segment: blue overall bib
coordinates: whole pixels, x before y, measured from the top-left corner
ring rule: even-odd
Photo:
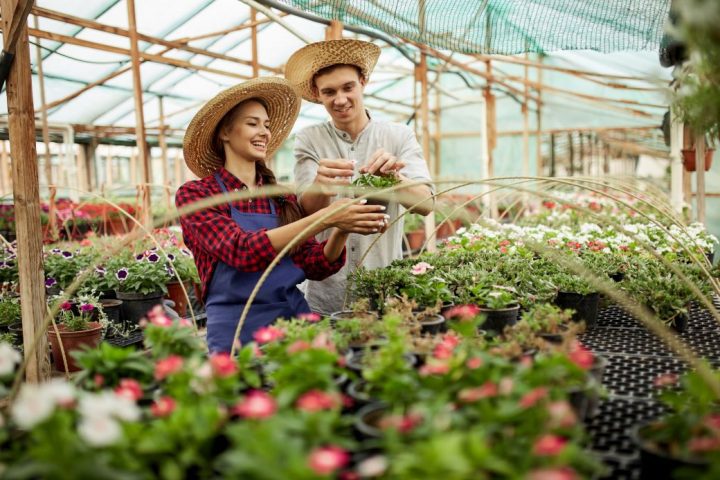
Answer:
[[[234,336],[240,317],[251,294],[263,272],[243,272],[219,260],[212,277],[205,304],[207,316],[207,340],[209,353],[230,352]],[[286,255],[274,268],[260,289],[251,306],[240,333],[240,340],[242,345],[252,342],[254,332],[263,327],[272,324],[278,317],[291,318],[311,311],[309,306],[297,285],[305,280],[305,273]],[[274,201],[270,200],[271,214],[242,213],[230,204],[232,218],[245,232],[254,232],[263,228],[272,229],[279,226],[279,218],[276,212]],[[219,174],[215,173],[215,179],[223,192],[227,194],[227,189]]]

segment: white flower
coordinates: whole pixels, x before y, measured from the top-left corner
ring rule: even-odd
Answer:
[[[61,378],[55,378],[42,385],[44,395],[50,397],[56,405],[67,405],[72,404],[76,396],[76,394],[74,386]]]
[[[108,416],[89,416],[82,419],[78,427],[78,433],[83,440],[89,445],[97,447],[102,447],[114,444],[122,436],[122,431],[119,423],[115,420]]]
[[[15,370],[15,366],[21,362],[22,358],[19,352],[13,348],[9,343],[0,343],[0,377],[12,374]]]
[[[53,398],[45,394],[40,385],[27,383],[22,385],[20,392],[13,405],[11,414],[18,427],[22,429],[29,430],[52,415],[55,407],[55,402]]]
[[[97,394],[86,395],[80,399],[79,410],[85,418],[96,417],[113,417],[127,421],[136,421],[140,416],[140,411],[134,401],[126,396],[118,395],[110,391],[104,391]]]
[[[375,455],[364,460],[358,464],[357,469],[358,474],[363,478],[372,477],[378,477],[384,474],[388,467],[387,457],[380,455]]]

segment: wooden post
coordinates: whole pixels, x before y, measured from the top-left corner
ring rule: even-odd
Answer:
[[[415,79],[420,82],[421,89],[420,108],[421,132],[423,153],[425,158],[428,163],[429,171],[434,173],[435,169],[434,161],[431,156],[430,147],[429,114],[428,82],[427,81],[427,57],[425,53],[421,53],[420,62],[415,71]],[[425,217],[425,224],[426,236],[428,240],[427,245],[427,250],[431,252],[436,251],[436,244],[435,219],[432,213]]]
[[[137,186],[139,184],[137,176],[137,148],[132,148],[129,161],[130,172],[129,177],[130,175],[130,182],[133,186]]]
[[[142,86],[140,74],[140,63],[135,13],[135,4],[134,0],[126,0],[127,4],[129,34],[132,65],[132,73],[134,94],[136,123],[136,140],[139,158],[142,170],[142,182],[146,187],[151,183],[151,176],[149,160],[147,154],[142,93]],[[150,202],[150,197],[146,194],[143,198],[143,217],[139,220],[148,227],[151,219]]]
[[[113,160],[111,148],[111,145],[107,145],[106,159],[105,178],[105,185],[107,193],[112,189],[113,185],[112,162]]]
[[[251,60],[252,64],[253,78],[257,78],[259,75],[258,50],[257,26],[256,19],[257,11],[253,8],[250,8],[250,20],[252,25],[251,30]]]
[[[80,145],[77,151],[76,162],[78,171],[76,180],[78,190],[86,192],[90,190],[88,184],[88,180],[89,178],[87,170],[87,163],[86,150],[84,145]],[[73,145],[69,148],[75,148],[75,145]]]
[[[541,99],[542,95],[542,75],[543,69],[541,65],[543,61],[543,57],[541,54],[539,58],[539,63],[537,71],[537,90],[536,88],[537,96],[536,105],[537,109],[536,114],[536,134],[535,138],[536,144],[536,176],[544,176],[544,168],[542,154],[542,103]]]
[[[585,162],[584,140],[583,142],[584,133],[581,130],[579,133],[579,152],[580,166],[579,170],[581,175],[587,175],[587,170]]]
[[[48,347],[46,335],[42,333],[45,311],[45,301],[41,223],[40,217],[39,180],[35,139],[35,125],[28,37],[26,20],[22,18],[14,59],[7,80],[7,94],[9,133],[12,154],[13,198],[15,209],[18,260],[22,322],[24,351],[26,364],[26,379],[30,382],[41,382],[49,377]],[[0,0],[4,45],[8,45],[10,28],[19,0]]]
[[[487,143],[487,178],[494,178],[494,151],[497,141],[495,97],[491,90],[492,82],[492,65],[490,60],[486,60],[486,85],[483,92],[485,101],[486,117],[485,123],[486,127]],[[492,218],[497,219],[499,215],[494,193],[488,193],[486,202]]]
[[[174,173],[175,171],[174,179],[175,187],[177,188],[183,184],[185,180],[182,176],[182,162],[183,164],[182,155],[182,150],[177,148],[174,164]]]
[[[40,97],[41,109],[40,108],[43,141],[45,149],[45,162],[44,160],[45,182],[49,187],[52,183],[52,172],[51,157],[49,145],[49,134],[47,112],[47,105],[45,92],[41,43],[41,39],[37,36],[35,48],[36,52],[38,80]],[[34,14],[34,27],[39,30],[38,16]]]
[[[696,181],[697,185],[696,189],[697,221],[705,224],[706,214],[705,181],[705,156],[706,148],[704,132],[695,135],[695,153],[696,175]]]
[[[525,81],[524,86],[524,96],[521,108],[523,119],[523,127],[522,144],[523,152],[522,175],[526,177],[530,174],[529,143],[529,93],[529,67],[526,63],[524,67],[524,77]],[[527,200],[527,195],[523,195],[524,199]],[[525,55],[527,58],[527,53]]]
[[[342,39],[343,23],[337,20],[331,20],[330,25],[326,28],[325,35],[325,40],[333,40]]]
[[[5,140],[0,140],[0,178],[2,182],[2,195],[10,194],[13,190],[12,183],[9,171],[10,163],[10,159],[8,153],[7,145]]]
[[[441,138],[440,134],[441,130],[441,93],[439,87],[434,90],[436,94],[435,99],[436,99],[434,112],[435,120],[435,134],[433,138],[434,148],[434,159],[435,157],[434,166],[435,169],[432,173],[432,178],[436,180],[440,178],[441,174]]]
[[[170,208],[169,177],[169,169],[167,151],[167,145],[165,135],[165,121],[163,101],[163,96],[158,96],[159,114],[159,120],[160,124],[159,131],[158,140],[161,150],[162,173],[164,198],[165,203],[168,209]]]
[[[573,176],[574,174],[574,153],[573,136],[572,132],[568,132],[569,154],[569,176]]]
[[[555,144],[555,134],[551,132],[550,137],[550,177],[555,177],[556,173],[556,159],[555,155],[556,151]]]

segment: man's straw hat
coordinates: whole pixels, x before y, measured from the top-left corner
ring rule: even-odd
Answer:
[[[259,77],[222,91],[202,107],[191,121],[186,131],[183,144],[184,159],[189,169],[200,178],[213,174],[224,164],[223,160],[214,153],[212,148],[213,136],[219,123],[226,113],[243,101],[254,98],[260,99],[267,106],[270,125],[271,139],[267,146],[266,155],[269,159],[288,136],[299,114],[301,101],[297,91],[287,80],[277,77]]]
[[[321,69],[338,64],[347,64],[359,67],[365,79],[369,80],[370,75],[374,68],[381,52],[379,46],[364,41],[347,39],[316,42],[308,45],[295,52],[289,59],[285,68],[285,77],[299,90],[302,97],[307,100],[314,103],[320,103],[317,97],[313,92],[313,77]]]

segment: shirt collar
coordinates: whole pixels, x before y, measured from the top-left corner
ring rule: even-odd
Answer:
[[[338,137],[351,144],[353,141],[349,133],[336,127],[333,121],[330,119],[330,125],[335,132]],[[360,132],[358,136],[358,140],[368,129],[373,121],[370,113],[366,108],[365,112],[368,118],[368,122],[361,132]]]
[[[248,188],[246,184],[230,172],[224,167],[221,167],[218,172],[220,176],[228,191],[239,190],[244,190]],[[261,187],[263,184],[262,178],[258,173],[256,176],[256,183],[258,187]]]

